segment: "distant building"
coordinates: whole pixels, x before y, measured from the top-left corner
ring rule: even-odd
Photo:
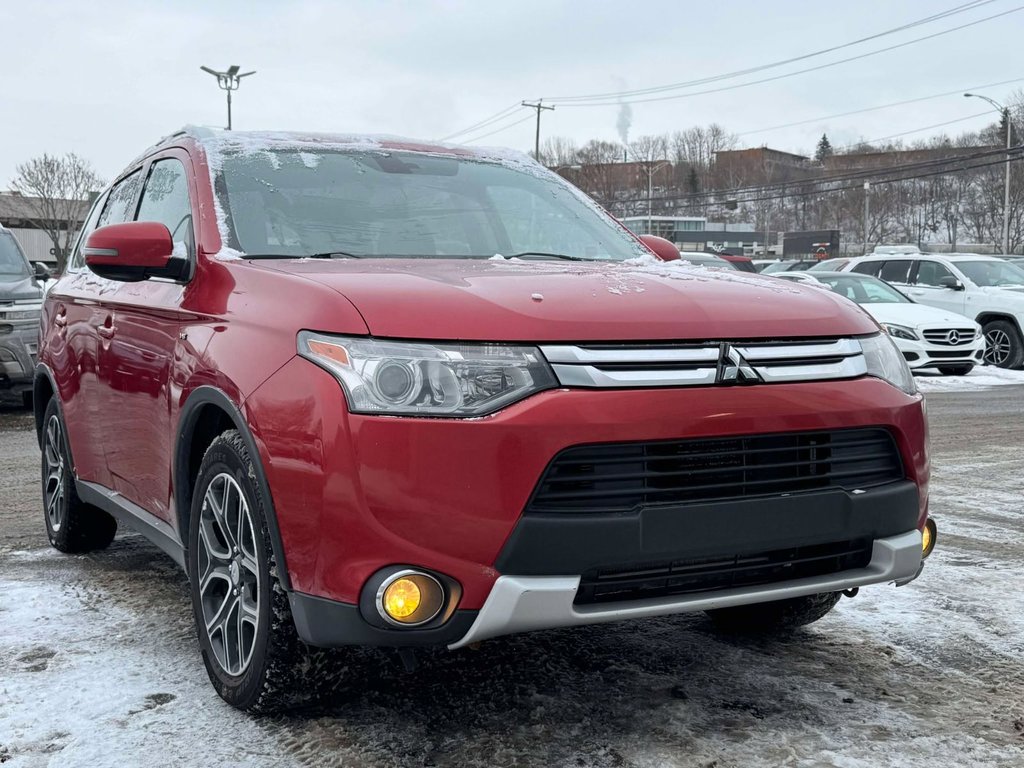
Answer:
[[[818,167],[805,156],[764,147],[746,149],[716,151],[713,172],[716,187],[725,189],[756,184],[770,184],[791,181],[800,181],[814,176],[818,171]]]
[[[996,149],[992,146],[958,147],[949,146],[943,147],[924,149],[860,152],[835,154],[824,159],[821,164],[822,170],[826,173],[832,172],[883,169],[898,165],[927,162],[941,161],[948,158],[955,158]],[[961,159],[952,162],[957,166],[963,163]],[[937,169],[943,170],[943,166],[938,164]]]
[[[15,192],[0,192],[0,224],[11,230],[32,262],[40,261],[53,264],[57,262],[57,256],[53,250],[53,243],[42,227],[43,223],[39,215],[36,198],[27,197]],[[90,201],[79,201],[76,209],[78,213],[73,226],[76,231],[81,227],[88,213]]]
[[[756,231],[753,225],[748,223],[736,223],[708,222],[705,217],[683,216],[629,216],[621,219],[622,223],[636,235],[653,234],[674,242],[682,251],[694,252],[726,250],[739,255],[752,253],[756,250],[763,250],[765,233]]]

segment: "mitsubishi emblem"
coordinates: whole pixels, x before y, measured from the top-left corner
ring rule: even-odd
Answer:
[[[723,343],[720,348],[720,356],[719,361],[717,383],[722,384],[754,384],[762,382],[762,378],[757,372],[746,360],[735,347],[728,343]]]

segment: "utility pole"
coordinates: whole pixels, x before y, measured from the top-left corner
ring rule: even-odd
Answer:
[[[870,195],[870,182],[865,181],[863,185],[864,193],[864,221],[863,225],[864,239],[864,250],[865,254],[868,253],[869,223]]]
[[[1010,179],[1011,157],[1009,153],[1011,146],[1012,122],[1009,108],[982,94],[965,93],[964,97],[982,98],[1001,114],[1006,124],[1006,147],[1007,151],[1004,178],[1004,194],[1002,240],[1002,254],[1009,254],[1009,226],[1010,204]]]
[[[523,100],[522,106],[531,108],[536,110],[536,122],[535,145],[535,160],[539,161],[540,125],[541,114],[542,110],[555,110],[555,105],[547,106],[542,104],[542,99],[538,99],[537,103],[529,103]]]
[[[764,256],[765,260],[769,258],[770,222],[770,215],[771,211],[770,206],[770,201],[766,201],[765,216],[765,233]]]
[[[239,65],[232,65],[228,70],[221,72],[205,66],[200,67],[201,70],[216,77],[219,87],[226,92],[227,100],[227,130],[232,130],[232,115],[231,111],[232,101],[232,91],[239,89],[241,78],[254,74],[254,71],[239,74]]]

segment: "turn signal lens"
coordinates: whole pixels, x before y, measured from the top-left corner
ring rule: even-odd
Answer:
[[[925,526],[922,532],[922,558],[927,558],[932,552],[935,546],[937,538],[937,527],[933,519],[929,518],[926,522]]]
[[[421,593],[419,588],[411,579],[403,577],[391,583],[385,590],[382,603],[385,611],[393,620],[402,621],[414,614],[421,604]]]

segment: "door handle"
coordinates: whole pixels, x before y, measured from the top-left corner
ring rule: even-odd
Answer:
[[[108,315],[105,319],[104,324],[97,328],[97,333],[102,337],[108,339],[112,339],[115,333],[115,327],[113,324],[113,319],[111,315]]]
[[[67,318],[65,309],[61,308],[54,317],[53,321],[55,326],[59,328],[66,328],[67,324]]]

